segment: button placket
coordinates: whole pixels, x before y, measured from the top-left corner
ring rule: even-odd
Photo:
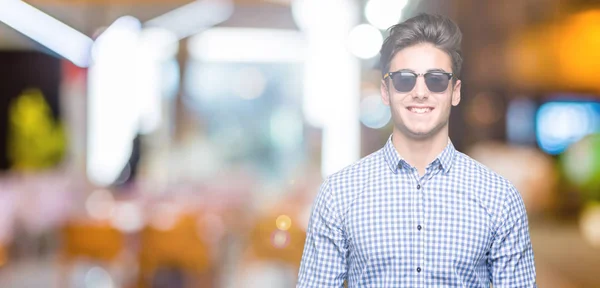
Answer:
[[[419,282],[423,284],[425,280],[424,277],[425,276],[422,272],[422,268],[424,263],[425,251],[425,236],[422,230],[421,222],[423,224],[425,213],[425,194],[424,187],[421,182],[426,179],[429,173],[429,172],[421,178],[417,180],[416,190],[415,194],[418,202],[417,207],[418,207],[416,217],[416,226],[417,230],[415,231],[416,235],[417,243],[416,242],[417,247],[416,262],[416,271],[419,275]]]

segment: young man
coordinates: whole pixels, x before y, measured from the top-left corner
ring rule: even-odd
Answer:
[[[326,179],[321,187],[313,207],[300,269],[298,287],[342,287],[345,280],[352,287],[491,287],[536,287],[534,260],[526,211],[521,196],[511,183],[455,149],[449,138],[448,124],[451,107],[460,104],[460,71],[462,60],[460,46],[462,35],[456,24],[443,16],[422,14],[392,27],[381,51],[382,82],[381,91],[383,102],[391,107],[394,124],[393,133],[383,148]]]

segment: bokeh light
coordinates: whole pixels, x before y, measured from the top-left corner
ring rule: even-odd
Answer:
[[[84,283],[85,281],[85,288],[111,288],[115,287],[113,280],[110,274],[104,269],[100,267],[93,267],[86,273]]]
[[[541,149],[550,154],[560,154],[570,145],[587,135],[596,132],[600,132],[600,103],[590,102],[549,102],[544,104],[539,108],[536,119],[537,126],[536,128],[537,140]]]
[[[600,248],[600,202],[595,202],[587,205],[582,212],[580,219],[580,229],[583,237],[586,242],[590,245],[595,248]]]
[[[90,217],[97,220],[108,220],[113,213],[115,207],[114,198],[110,191],[104,189],[100,189],[94,191],[88,196],[85,204],[86,210]]]
[[[351,25],[348,23],[352,22],[354,17],[350,17],[353,7],[353,1],[341,0],[330,0],[326,1],[318,0],[292,0],[292,4],[291,6],[293,18],[296,24],[301,30],[312,33],[316,30],[336,30],[340,27],[345,27]]]
[[[286,231],[277,230],[272,233],[271,239],[272,243],[272,244],[275,248],[282,249],[286,247],[290,242],[290,234]]]
[[[276,225],[278,229],[282,231],[286,231],[291,227],[292,221],[290,217],[286,215],[281,215],[277,217],[276,221]]]
[[[386,106],[383,102],[379,94],[374,94],[364,98],[361,102],[360,109],[360,119],[361,123],[367,127],[374,129],[377,129],[385,127],[391,119],[391,112],[390,107]]]
[[[364,59],[369,59],[374,57],[378,54],[380,49],[383,42],[383,37],[380,31],[374,27],[370,25],[366,24],[360,24],[353,28],[350,33],[348,39],[348,47],[351,53],[357,57]]]
[[[408,0],[369,0],[365,7],[365,16],[369,23],[381,30],[386,30],[391,26],[397,24],[401,19],[403,10],[408,3]]]
[[[173,228],[176,224],[179,218],[181,212],[179,208],[176,204],[170,203],[159,203],[153,209],[152,213],[150,213],[150,225],[154,228],[161,231],[167,231]]]
[[[118,229],[124,232],[129,233],[140,231],[144,224],[144,221],[142,213],[141,208],[138,204],[131,202],[121,202],[116,204],[114,213],[112,215],[111,220],[111,224]]]
[[[561,157],[562,167],[563,172],[568,180],[577,187],[582,190],[591,194],[587,196],[600,199],[600,193],[598,188],[600,187],[600,134],[593,134],[585,137],[569,147]]]

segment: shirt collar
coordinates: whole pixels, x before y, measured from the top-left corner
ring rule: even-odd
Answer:
[[[398,173],[398,170],[402,167],[409,167],[409,165],[401,156],[395,148],[392,141],[392,136],[391,134],[383,148],[384,159],[389,167],[394,173]],[[439,154],[435,161],[439,161],[440,164],[445,173],[448,173],[454,161],[457,151],[454,146],[451,140],[448,138],[448,143],[444,150]]]
[[[405,162],[398,152],[395,148],[392,141],[392,136],[391,134],[383,148],[383,150],[384,158],[389,167],[395,174],[398,173],[399,167]]]
[[[445,149],[440,154],[437,158],[440,162],[444,171],[444,173],[448,173],[454,162],[455,157],[457,153],[457,151],[454,146],[451,140],[449,139],[448,138],[448,143]]]

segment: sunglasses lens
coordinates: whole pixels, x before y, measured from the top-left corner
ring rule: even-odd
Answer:
[[[416,83],[416,75],[411,73],[408,73],[401,72],[393,74],[393,79],[392,79],[395,89],[399,92],[408,92],[412,91]]]
[[[427,73],[425,76],[425,82],[427,86],[430,91],[436,93],[440,93],[446,91],[447,88],[449,83],[449,79],[448,75],[441,73]]]

